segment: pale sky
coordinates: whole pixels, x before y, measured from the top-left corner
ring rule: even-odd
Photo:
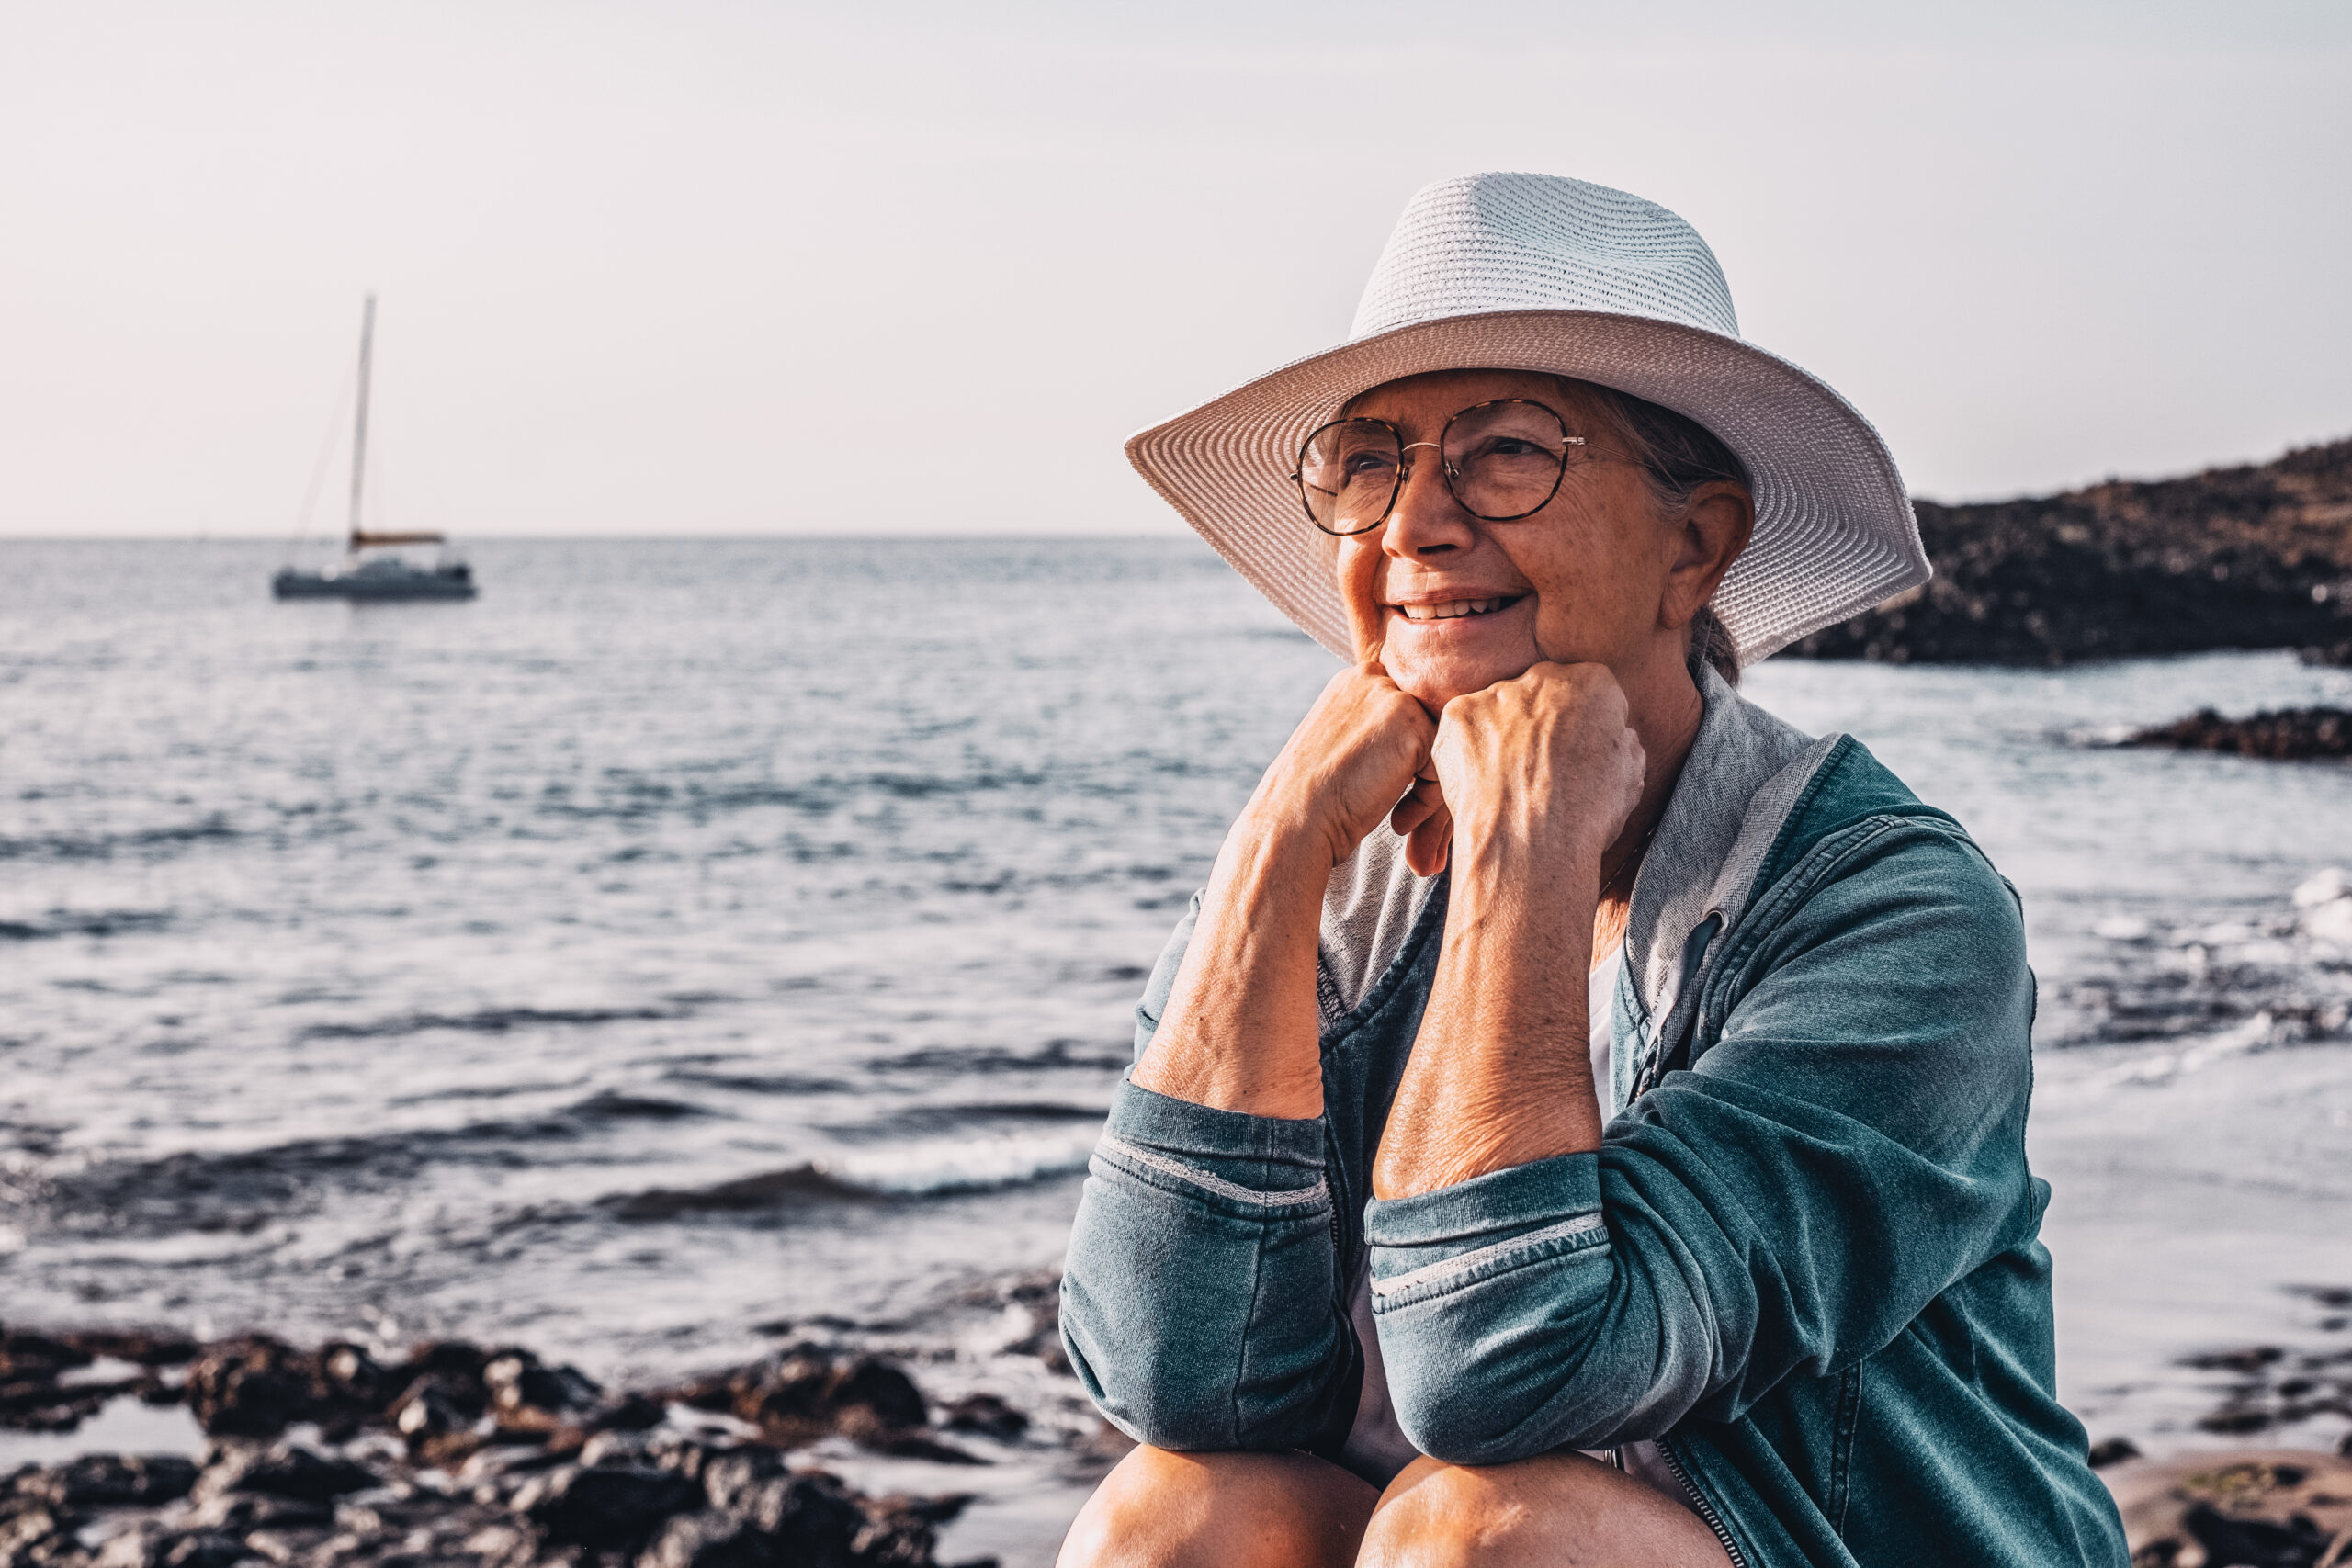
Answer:
[[[324,439],[342,423],[363,293],[379,293],[376,430],[385,525],[506,534],[1153,533],[1181,526],[1124,464],[1125,434],[1343,336],[1363,280],[1406,197],[1432,178],[1494,167],[1567,174],[1628,189],[1680,211],[1716,249],[1749,338],[1824,376],[1881,426],[1917,494],[1962,500],[2198,468],[2352,433],[2352,6],[2340,0],[1783,4],[969,3],[820,7],[760,0],[599,4],[0,1],[0,535],[290,536]],[[339,527],[340,451],[331,456],[316,526]]]

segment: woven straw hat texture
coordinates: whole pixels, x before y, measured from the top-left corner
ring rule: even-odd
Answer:
[[[1722,584],[1713,604],[1746,664],[1928,579],[1929,571],[1900,473],[1876,430],[1834,389],[1792,364],[1742,341],[1721,266],[1702,239],[1676,213],[1622,191],[1559,176],[1491,172],[1438,182],[1413,197],[1376,265],[1346,344],[1282,367],[1130,438],[1125,450],[1136,468],[1247,580],[1327,649],[1351,659],[1354,649],[1324,539],[1304,517],[1291,474],[1303,438],[1353,397],[1392,379],[1438,369],[1495,368],[1557,373],[1612,388],[1688,415],[1711,430],[1746,462],[1753,480],[1758,521],[1748,547]]]

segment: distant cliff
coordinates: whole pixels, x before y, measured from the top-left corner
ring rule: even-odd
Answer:
[[[1929,584],[1803,640],[1788,651],[1801,657],[2053,665],[2080,660],[2230,648],[2341,647],[2352,634],[2352,439],[2292,451],[2271,463],[2216,469],[2169,480],[2109,482],[2051,497],[1953,506],[1918,501],[1916,512],[1935,577]]]

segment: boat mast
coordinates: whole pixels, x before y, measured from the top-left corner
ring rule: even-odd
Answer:
[[[358,365],[357,393],[349,508],[349,549],[356,555],[361,545],[363,480],[368,423],[375,298],[372,292],[366,297]]]

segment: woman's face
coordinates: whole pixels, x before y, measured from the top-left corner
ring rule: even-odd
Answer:
[[[1589,401],[1551,377],[1518,371],[1437,372],[1385,384],[1350,404],[1349,416],[1386,420],[1409,442],[1436,442],[1451,415],[1477,403],[1514,397],[1553,408],[1586,444],[1572,458],[1550,503],[1530,516],[1500,524],[1482,521],[1464,510],[1447,490],[1434,447],[1413,447],[1410,473],[1383,526],[1336,541],[1339,581],[1354,622],[1361,654],[1376,646],[1383,667],[1399,686],[1430,707],[1521,674],[1538,662],[1600,662],[1626,678],[1664,656],[1679,661],[1686,615],[1662,626],[1661,615],[1682,532],[1660,515],[1644,476],[1612,427]]]

